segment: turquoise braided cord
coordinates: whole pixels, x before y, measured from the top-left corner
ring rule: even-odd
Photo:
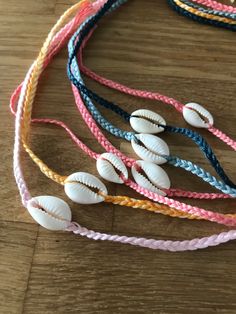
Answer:
[[[208,172],[204,170],[204,169],[193,163],[187,160],[184,160],[179,158],[175,156],[165,156],[165,157],[168,161],[168,163],[178,168],[181,168],[197,176],[212,186],[226,194],[227,194],[235,198],[236,196],[236,189],[234,189],[227,185],[221,181],[218,180]]]

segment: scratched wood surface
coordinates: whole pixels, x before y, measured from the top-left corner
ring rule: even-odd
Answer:
[[[0,314],[99,313],[173,313],[177,314],[192,313],[236,313],[236,263],[235,242],[201,251],[172,254],[105,242],[95,242],[65,233],[51,233],[35,224],[22,206],[12,173],[12,150],[14,130],[14,122],[8,108],[9,97],[12,91],[23,78],[50,28],[62,12],[76,0],[20,0],[0,0],[0,113],[1,117],[0,130],[1,135],[0,174],[1,191],[0,216]],[[183,102],[195,101],[203,104],[213,113],[217,126],[232,136],[236,135],[236,110],[235,105],[236,73],[235,58],[236,52],[235,33],[197,24],[174,13],[165,0],[131,1],[101,23],[85,51],[85,63],[99,73],[133,87],[157,91],[176,98]],[[205,222],[189,222],[116,206],[81,206],[70,203],[74,218],[86,227],[106,232],[170,239],[184,239],[209,235],[228,229],[222,226]],[[51,117],[63,120],[96,151],[103,152],[81,119],[75,108],[69,82],[66,76],[66,48],[55,59],[40,81],[34,112],[34,117]],[[32,146],[36,153],[59,173],[69,174],[77,170],[88,171],[95,174],[95,163],[78,150],[61,129],[35,124],[32,128]],[[132,98],[107,89],[87,79],[88,85],[108,99],[114,100],[131,112],[137,108],[149,108],[161,113],[170,124],[185,126],[182,117],[174,110],[160,103]],[[33,195],[51,194],[66,198],[61,187],[45,178],[26,155],[22,153],[22,157],[26,178]],[[178,136],[162,134],[163,138],[169,143],[172,153],[197,162],[210,169],[201,154],[191,142]],[[165,166],[171,178],[172,186],[199,191],[212,191],[207,185],[180,170]],[[202,132],[217,153],[227,172],[236,180],[235,159],[234,153],[207,133]],[[195,201],[190,203],[225,212],[233,212],[236,201],[226,201]],[[137,196],[126,188],[109,184],[110,193]],[[111,141],[125,152],[131,153],[129,144],[108,136]],[[103,111],[111,120],[122,127],[128,128],[118,117]]]

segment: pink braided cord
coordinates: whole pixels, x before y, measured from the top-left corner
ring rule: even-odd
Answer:
[[[211,246],[215,246],[221,243],[236,239],[236,231],[233,230],[208,237],[206,237],[199,239],[195,239],[188,241],[168,241],[131,237],[112,235],[101,233],[96,232],[82,227],[76,223],[72,223],[68,230],[85,237],[96,240],[106,240],[116,242],[125,243],[133,245],[155,249],[165,250],[172,251],[179,251],[194,250]],[[28,202],[31,197],[26,184],[24,180],[23,173],[21,167],[20,155],[21,147],[21,118],[23,110],[24,100],[26,89],[34,64],[33,63],[28,73],[22,86],[17,88],[18,91],[21,91],[17,108],[15,123],[15,132],[14,155],[13,159],[14,161],[14,173],[16,178],[16,182],[20,192],[22,199],[23,204],[26,208]],[[16,93],[14,93],[13,98],[15,98]],[[15,108],[11,106],[11,110]]]
[[[220,130],[216,128],[213,126],[209,127],[208,129],[211,133],[217,137],[222,141],[232,148],[232,149],[236,151],[236,141],[235,141],[232,139],[227,135]]]
[[[141,98],[159,101],[170,105],[174,107],[178,111],[182,113],[184,105],[176,100],[167,96],[158,93],[135,89],[126,86],[101,76],[97,74],[83,64],[83,50],[86,46],[86,45],[93,33],[95,29],[95,27],[89,34],[83,43],[78,54],[79,54],[78,60],[80,69],[85,75],[103,85],[112,89],[114,89],[129,95]],[[221,140],[234,150],[236,150],[236,141],[232,139],[221,131],[217,129],[212,126],[211,125],[208,129],[209,133],[210,132]]]
[[[216,1],[208,0],[191,0],[194,2],[219,11],[223,11],[232,13],[236,13],[236,8],[232,6],[230,6],[220,3]]]
[[[131,88],[98,75],[91,70],[89,69],[83,64],[82,51],[85,46],[85,45],[92,33],[91,31],[90,34],[84,42],[79,52],[79,66],[82,72],[87,76],[105,86],[115,89],[119,91],[133,96],[142,98],[147,99],[159,101],[170,105],[174,107],[177,111],[182,112],[183,110],[184,105],[176,100],[167,96],[163,95],[159,93],[142,90],[138,90]]]

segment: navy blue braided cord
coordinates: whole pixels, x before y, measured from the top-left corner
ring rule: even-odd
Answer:
[[[231,187],[236,189],[236,186],[230,179],[226,174],[219,162],[211,147],[203,137],[199,134],[198,133],[186,128],[175,127],[166,125],[167,126],[161,125],[164,129],[164,130],[173,133],[180,134],[192,140],[198,146],[205,156],[210,162],[213,167],[216,171],[217,173],[223,181],[225,183]]]
[[[198,16],[180,7],[172,0],[167,0],[169,4],[175,11],[181,15],[185,16],[192,19],[193,20],[203,24],[206,24],[214,26],[228,29],[234,31],[236,31],[236,25],[234,25],[226,23],[219,21],[213,20]]]
[[[95,101],[99,103],[106,108],[111,109],[116,113],[123,117],[126,121],[129,121],[129,114],[123,110],[123,109],[104,99],[89,89],[83,84],[76,79],[71,69],[72,63],[74,58],[76,58],[77,53],[79,50],[84,40],[89,34],[99,20],[111,9],[114,4],[119,3],[120,6],[120,1],[114,0],[108,0],[103,7],[99,10],[97,14],[96,14],[89,19],[83,24],[83,28],[80,27],[81,31],[80,30],[80,35],[72,53],[69,57],[68,62],[67,70],[68,76],[69,78],[78,89],[86,94]]]

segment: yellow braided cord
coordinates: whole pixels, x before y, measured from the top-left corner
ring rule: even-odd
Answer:
[[[179,0],[174,0],[177,5],[183,9],[198,16],[209,19],[234,25],[236,25],[236,21],[233,20],[225,17],[215,16],[216,15],[206,13],[199,11],[195,8],[193,8],[184,3],[183,3]]]
[[[23,146],[25,150],[29,155],[33,161],[37,164],[39,168],[43,173],[45,175],[49,178],[58,183],[62,185],[64,185],[64,183],[67,177],[66,176],[62,176],[58,174],[49,168],[43,161],[39,159],[24,141],[23,142]]]
[[[194,220],[204,220],[198,216],[185,213],[181,211],[174,208],[169,207],[165,205],[160,204],[145,200],[139,200],[125,196],[116,196],[104,195],[102,196],[106,199],[104,201],[108,203],[111,203],[117,205],[135,208],[138,208],[143,209],[148,211],[162,214],[167,216],[179,218],[184,218]],[[223,216],[227,217],[231,217],[232,218],[236,217],[236,214],[228,214]]]

